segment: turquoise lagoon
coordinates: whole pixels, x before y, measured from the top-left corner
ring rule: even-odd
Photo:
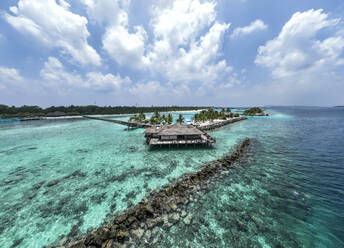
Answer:
[[[111,220],[116,215],[137,203],[150,191],[170,182],[185,173],[195,171],[206,162],[217,159],[230,151],[244,136],[255,139],[247,162],[239,165],[212,183],[208,192],[200,196],[200,201],[187,206],[193,217],[189,226],[182,221],[168,230],[160,229],[153,238],[156,247],[344,247],[342,227],[344,223],[344,178],[343,131],[344,110],[328,108],[278,108],[268,110],[270,116],[250,119],[210,132],[218,140],[214,148],[150,150],[144,143],[143,129],[126,131],[123,126],[96,120],[67,120],[0,123],[0,207],[0,247],[41,247],[65,238],[74,238]]]

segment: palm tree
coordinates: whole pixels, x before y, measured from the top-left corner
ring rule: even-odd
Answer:
[[[160,119],[160,113],[156,110],[153,115],[154,117],[158,119],[159,117]]]
[[[176,121],[176,122],[182,124],[180,123],[184,122],[184,118],[180,113],[179,116],[177,120]]]
[[[139,114],[139,117],[140,121],[144,121],[146,118],[145,114],[142,112]]]
[[[173,120],[172,114],[170,112],[167,117],[167,120],[166,120],[168,124],[172,124]]]

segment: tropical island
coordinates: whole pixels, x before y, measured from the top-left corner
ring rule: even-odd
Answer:
[[[148,107],[126,106],[98,106],[94,105],[80,106],[76,106],[72,105],[68,106],[53,106],[45,108],[42,108],[38,106],[30,106],[26,105],[19,107],[9,106],[0,103],[0,118],[4,119],[7,118],[32,117],[51,117],[70,116],[93,115],[109,115],[128,114],[147,113],[151,113],[156,111],[160,112],[183,111],[190,111],[204,109],[210,108],[209,107],[195,106],[154,106]]]
[[[265,113],[261,108],[257,107],[253,107],[253,108],[248,109],[244,111],[242,115],[251,116],[267,116],[269,115]]]
[[[232,113],[230,108],[224,109],[223,107],[221,111],[217,111],[212,108],[208,108],[208,109],[200,111],[200,113],[196,113],[193,118],[193,120],[190,124],[197,126],[202,126],[207,125],[214,122],[222,122],[234,118],[238,118],[241,116],[237,113]],[[162,115],[157,111],[155,111],[150,118],[146,118],[146,116],[142,111],[140,114],[136,114],[130,117],[129,120],[131,122],[135,122],[143,124],[160,125],[171,125],[173,122],[173,117],[171,113],[167,114],[168,115],[162,114]],[[175,122],[180,124],[184,123],[185,119],[181,113],[179,115]]]

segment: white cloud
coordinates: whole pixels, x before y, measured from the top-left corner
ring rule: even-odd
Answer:
[[[140,26],[134,26],[135,32],[129,33],[127,25],[114,25],[108,27],[105,34],[103,38],[103,47],[108,53],[117,63],[121,65],[125,65],[137,68],[144,67],[147,63],[147,59],[144,55],[145,49],[146,31]]]
[[[173,2],[172,8],[155,8],[153,20],[153,28],[155,39],[167,41],[171,46],[176,47],[183,45],[187,45],[195,39],[201,33],[203,29],[211,25],[211,24],[215,19],[216,15],[215,10],[215,3],[206,1],[202,3],[198,0],[178,0]]]
[[[110,73],[104,75],[104,74],[97,72],[89,72],[91,73],[87,73],[86,77],[87,79],[86,84],[87,82],[87,87],[89,87],[95,90],[104,92],[108,92],[119,91],[124,87],[128,87],[131,83],[131,81],[129,77],[122,78],[119,74],[115,75],[114,75]]]
[[[86,7],[87,14],[91,21],[95,22],[101,25],[104,24],[108,23],[117,24],[121,22],[121,20],[126,19],[126,13],[124,10],[129,7],[130,1],[131,0],[80,0]]]
[[[10,82],[19,82],[23,80],[23,79],[20,75],[19,71],[17,69],[4,67],[0,67],[0,79],[1,81]]]
[[[177,81],[191,81],[196,80],[203,81],[215,81],[219,75],[225,72],[230,72],[231,68],[227,66],[226,61],[222,60],[217,63],[213,61],[220,56],[219,52],[223,35],[225,31],[229,28],[229,24],[223,24],[215,23],[206,35],[202,36],[199,41],[190,44],[190,48],[187,52],[185,49],[181,48],[176,51],[176,57],[171,57],[167,62],[165,70],[170,80]]]
[[[128,17],[128,6],[131,1],[117,0],[113,1],[107,0],[103,1],[95,0],[82,0],[86,8],[89,18],[97,23],[106,25],[106,30],[102,39],[103,48],[114,61],[123,66],[127,66],[142,70],[147,70],[151,72],[153,76],[163,77],[170,81],[194,81],[201,80],[210,81],[215,80],[232,70],[225,61],[220,59],[223,36],[228,29],[230,25],[225,23],[221,24],[216,21],[215,2],[211,1],[189,0],[179,0],[153,7],[152,18],[150,23],[153,37],[149,38],[147,33],[142,26],[136,26],[130,27]]]
[[[340,70],[340,66],[343,66],[344,36],[335,30],[341,29],[341,24],[339,19],[332,19],[322,10],[312,10],[295,13],[287,23],[286,22],[278,36],[259,48],[255,63],[261,66],[268,68],[271,72],[272,78],[268,83],[255,87],[255,91],[264,91],[270,102],[276,104],[302,104],[307,105],[315,103],[321,105],[338,102],[338,92],[342,92],[344,87],[342,78],[343,74]]]
[[[35,37],[40,42],[49,47],[57,47],[62,49],[64,53],[69,54],[73,60],[82,65],[88,64],[99,65],[101,64],[101,59],[97,52],[88,43],[87,39],[90,35],[86,26],[88,22],[85,17],[73,13],[69,10],[70,4],[64,0],[59,0],[58,3],[54,0],[47,0],[43,1],[37,0],[20,0],[17,7],[13,5],[10,9],[12,14],[5,13],[4,17],[8,23],[12,25],[16,29],[21,32],[29,34]]]
[[[217,61],[221,55],[221,48],[223,36],[231,24],[221,24],[216,22],[215,3],[206,1],[201,3],[199,0],[180,0],[173,2],[172,6],[163,9],[159,8],[155,8],[152,24],[154,36],[154,40],[153,44],[149,46],[149,50],[147,53],[148,62],[151,70],[167,76],[168,80],[173,81],[194,81],[200,80],[209,82],[218,79],[222,74],[232,70],[227,65],[225,60]]]
[[[53,57],[49,57],[47,61],[45,62],[40,74],[43,81],[44,85],[47,89],[56,89],[60,95],[64,95],[69,94],[78,89],[90,89],[96,91],[111,93],[120,91],[122,87],[130,85],[131,81],[129,77],[122,78],[119,74],[115,75],[109,73],[105,75],[99,72],[88,72],[85,76],[77,73],[72,72],[68,72],[61,62],[57,58]]]
[[[295,76],[299,78],[303,76],[308,77],[316,77],[323,73],[327,74],[333,71],[337,65],[344,47],[343,43],[344,38],[340,36],[332,36],[328,37],[323,40],[317,40],[317,35],[319,31],[325,28],[335,27],[339,23],[339,19],[330,19],[327,14],[321,10],[310,10],[302,13],[298,12],[294,14],[290,20],[285,24],[280,33],[275,39],[269,41],[263,46],[259,47],[257,56],[255,62],[259,65],[269,68],[272,72],[273,77],[279,78]]]
[[[269,27],[261,20],[258,19],[250,23],[250,25],[243,27],[239,27],[235,29],[231,35],[231,38],[236,38],[250,34],[254,32],[265,30]]]
[[[51,86],[59,88],[68,88],[71,86],[80,86],[84,83],[80,75],[75,74],[67,72],[66,69],[58,59],[54,57],[49,57],[47,61],[44,63],[44,67],[40,72],[41,77],[44,81],[44,82],[47,86],[51,87]]]
[[[145,48],[146,32],[142,26],[135,26],[131,29],[134,30],[129,32],[128,15],[126,10],[131,2],[127,0],[82,0],[82,2],[86,7],[89,18],[100,25],[106,24],[106,30],[102,40],[103,48],[109,55],[114,60],[121,65],[139,68],[143,66],[147,63],[147,59],[144,56]]]
[[[17,91],[17,90],[22,88],[24,80],[20,73],[17,69],[13,68],[4,67],[0,67],[0,91],[2,90],[6,90],[7,93],[9,90],[13,91],[11,90]]]

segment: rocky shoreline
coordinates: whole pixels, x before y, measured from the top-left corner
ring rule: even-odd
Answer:
[[[212,130],[223,126],[247,119],[246,117],[236,117],[238,118],[233,118],[229,120],[221,121],[223,122],[218,122],[203,126],[198,127],[199,129],[203,131]]]
[[[211,179],[216,178],[222,172],[231,168],[235,162],[240,162],[244,157],[248,148],[251,143],[251,139],[244,139],[235,149],[232,153],[218,160],[207,163],[199,170],[193,173],[185,175],[171,185],[165,185],[162,189],[153,191],[142,199],[142,201],[132,208],[124,212],[118,216],[111,222],[89,233],[81,239],[76,241],[61,240],[58,244],[45,247],[48,248],[103,248],[126,247],[148,247],[156,243],[155,235],[161,228],[168,229],[178,222],[183,221],[185,225],[189,225],[192,221],[192,215],[185,211],[186,206],[192,202],[197,200],[199,190],[200,191],[206,190]]]

